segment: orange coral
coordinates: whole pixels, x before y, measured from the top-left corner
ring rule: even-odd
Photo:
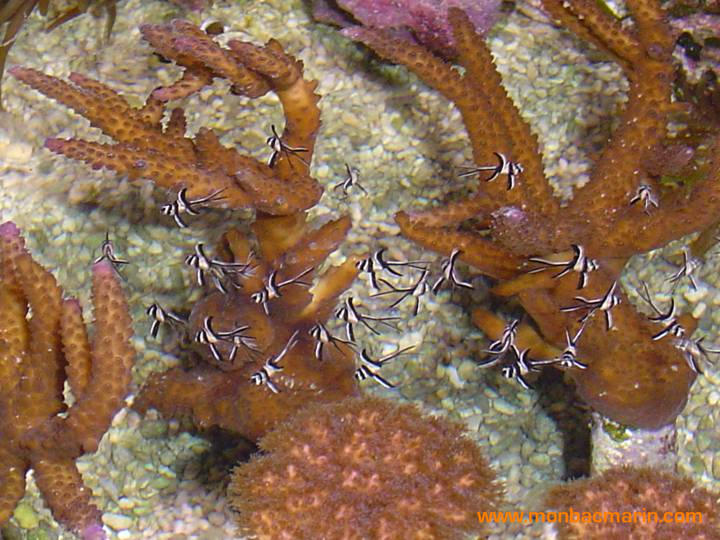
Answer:
[[[720,537],[720,515],[717,509],[718,495],[696,486],[688,479],[647,468],[620,467],[608,470],[594,478],[580,480],[552,488],[546,496],[548,505],[559,512],[573,512],[573,519],[559,520],[557,525],[561,539],[617,540],[630,538],[641,540],[691,538],[697,540],[712,540]],[[600,512],[609,517],[605,520],[594,519]]]
[[[316,269],[344,239],[350,227],[349,218],[341,218],[310,231],[303,213],[296,216],[259,218],[252,226],[258,248],[252,248],[248,238],[234,228],[226,232],[219,250],[227,262],[251,263],[254,270],[223,292],[213,291],[194,305],[189,322],[189,335],[195,336],[209,325],[214,333],[227,333],[244,326],[248,327],[242,334],[244,342],[239,345],[231,339],[220,340],[211,347],[206,343],[195,345],[207,362],[189,370],[177,368],[150,378],[134,405],[140,412],[154,407],[167,417],[189,417],[199,429],[207,429],[215,425],[255,440],[306,403],[336,400],[356,393],[354,351],[342,343],[325,344],[319,356],[315,353],[316,340],[309,333],[314,326],[326,323],[338,298],[354,280],[358,271],[353,258],[321,275],[311,291],[295,283],[279,288],[280,296],[263,300],[255,295],[266,289],[271,279],[278,284],[302,274],[302,280],[312,281]],[[279,371],[268,368],[268,381],[255,381],[268,361],[277,356],[292,341],[295,345],[278,361]]]
[[[132,333],[129,312],[116,272],[107,260],[94,263],[92,288],[95,313],[95,336],[90,344],[77,300],[61,300],[62,293],[53,276],[33,260],[26,250],[19,230],[12,222],[0,225],[0,297],[2,301],[0,313],[0,486],[0,523],[6,522],[24,492],[25,474],[32,467],[38,485],[56,519],[75,532],[94,538],[102,535],[99,510],[93,505],[74,462],[83,453],[95,451],[113,416],[122,407],[130,384],[134,355],[130,342]],[[63,385],[66,377],[76,400],[68,409],[63,400]],[[66,411],[62,418],[56,414]]]
[[[252,208],[271,215],[288,215],[311,207],[319,200],[323,189],[308,173],[319,123],[318,96],[314,93],[317,83],[303,79],[303,64],[284,52],[274,39],[263,47],[233,40],[229,49],[221,48],[198,28],[184,21],[175,21],[167,26],[146,25],[141,28],[144,36],[164,55],[186,67],[183,79],[170,88],[158,89],[148,98],[143,109],[134,109],[118,94],[104,84],[76,73],[70,75],[71,84],[29,68],[13,67],[8,73],[39,91],[73,109],[118,142],[111,145],[74,139],[47,139],[46,146],[50,150],[87,163],[94,168],[109,168],[132,179],[149,178],[160,186],[177,192],[186,187],[188,197],[195,199],[222,194],[215,204],[232,208]],[[236,92],[255,97],[272,90],[278,97],[284,109],[286,121],[285,129],[278,141],[282,148],[269,165],[221,145],[214,132],[204,129],[193,139],[185,137],[185,118],[181,109],[174,109],[168,126],[163,130],[161,123],[166,99],[186,96],[211,82],[213,76],[228,77]],[[303,152],[286,151],[289,147]]]
[[[445,419],[425,417],[415,406],[366,397],[347,399],[336,403],[310,405],[263,437],[258,444],[264,452],[234,470],[229,488],[229,495],[242,529],[260,539],[395,539],[445,539],[464,538],[466,534],[484,532],[475,513],[495,510],[501,491],[478,446],[464,436],[462,427]]]
[[[327,343],[319,359],[313,330],[325,323],[338,298],[351,284],[358,272],[354,258],[324,272],[310,292],[304,288],[316,275],[316,270],[343,241],[350,227],[349,218],[340,218],[311,231],[304,211],[316,204],[323,188],[308,174],[320,121],[315,82],[303,79],[303,63],[286,54],[274,39],[262,47],[234,40],[224,49],[198,28],[182,20],[165,25],[142,25],[143,36],[159,53],[186,68],[181,80],[168,87],[155,89],[142,109],[133,109],[116,92],[99,82],[73,72],[68,83],[28,68],[15,67],[9,72],[20,80],[77,111],[118,142],[110,145],[77,140],[47,139],[48,149],[87,162],[95,168],[107,167],[134,178],[150,178],[163,187],[179,192],[178,199],[212,199],[212,205],[256,209],[257,219],[251,228],[257,244],[234,228],[226,232],[211,265],[199,246],[195,258],[198,281],[206,280],[216,287],[193,307],[187,330],[206,362],[188,371],[178,368],[151,378],[134,405],[141,412],[153,406],[169,417],[189,416],[198,428],[217,426],[255,439],[306,402],[335,400],[356,393],[354,351],[340,340]],[[273,143],[273,156],[268,165],[222,145],[213,131],[201,130],[194,139],[186,138],[183,110],[174,109],[164,130],[161,124],[165,101],[192,94],[215,77],[227,78],[234,93],[255,97],[274,91],[284,109],[286,126]]]
[[[657,0],[628,0],[634,26],[628,31],[592,1],[567,2],[544,0],[547,10],[566,27],[611,53],[623,69],[630,86],[628,101],[619,126],[593,168],[590,181],[576,191],[574,199],[561,209],[543,173],[537,141],[504,90],[487,47],[460,10],[451,9],[449,13],[464,74],[422,48],[378,31],[354,28],[343,32],[366,44],[383,57],[404,65],[456,104],[464,120],[478,168],[501,161],[492,181],[480,182],[472,196],[423,212],[401,212],[395,217],[404,235],[428,248],[448,255],[455,249],[463,250],[460,258],[486,275],[502,281],[493,291],[502,296],[516,295],[553,349],[562,351],[570,346],[567,335],[578,336],[576,355],[588,369],[569,369],[582,398],[600,412],[623,424],[652,429],[673,421],[682,409],[696,373],[682,344],[671,337],[652,339],[659,329],[630,305],[617,280],[629,256],[663,246],[672,240],[712,225],[720,211],[720,182],[715,172],[695,184],[688,198],[683,191],[661,192],[658,180],[648,168],[649,158],[665,135],[668,115],[677,108],[670,100],[673,42]],[[614,307],[566,311],[579,303],[578,296],[590,300],[607,299]],[[639,196],[657,198],[659,207],[646,208],[630,201]],[[497,320],[482,328],[498,340]],[[481,233],[463,226],[470,218],[484,227]],[[717,172],[720,158],[716,141],[711,170]],[[694,329],[694,320],[683,319],[688,336]],[[590,312],[583,327],[578,317]],[[603,319],[612,310],[612,326]],[[478,322],[491,320],[483,315],[475,317]],[[541,258],[545,263],[532,262],[530,258]]]

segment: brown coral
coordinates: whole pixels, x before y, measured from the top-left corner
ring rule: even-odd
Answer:
[[[489,51],[461,11],[452,8],[449,14],[464,74],[419,46],[411,45],[381,32],[359,28],[343,31],[388,59],[404,65],[456,104],[463,118],[478,168],[504,161],[506,168],[492,181],[481,181],[471,197],[423,212],[401,212],[395,217],[404,235],[426,247],[447,255],[454,249],[463,250],[460,258],[486,275],[502,281],[493,291],[502,296],[516,295],[538,325],[544,339],[559,352],[569,346],[566,336],[580,336],[580,315],[590,314],[577,344],[577,357],[589,367],[569,370],[583,399],[603,414],[628,425],[654,429],[672,421],[682,409],[697,372],[672,336],[653,340],[659,328],[633,309],[617,280],[629,256],[664,246],[669,241],[710,226],[720,212],[720,180],[715,172],[695,183],[688,197],[682,190],[661,192],[658,180],[647,167],[651,156],[664,137],[669,114],[676,109],[670,99],[673,43],[657,0],[627,1],[634,25],[629,31],[592,1],[543,0],[547,10],[566,27],[605,50],[619,63],[629,81],[629,96],[620,123],[594,167],[589,182],[577,190],[572,201],[561,209],[544,174],[536,139],[505,92]],[[563,311],[579,303],[578,296],[588,299],[613,299],[613,308]],[[598,271],[570,264],[561,277],[562,261],[570,263],[580,247],[585,261],[597,262]],[[641,191],[658,199],[658,209],[630,203]],[[528,259],[538,258],[560,265],[553,271]],[[717,171],[720,155],[715,141],[711,171]],[[508,163],[517,167],[513,183],[508,177]],[[688,336],[694,328],[694,320],[683,320]],[[463,226],[471,219],[484,230]],[[612,324],[603,319],[611,310]],[[580,277],[587,278],[587,285],[578,282]],[[489,319],[478,315],[477,322]]]
[[[95,451],[113,416],[123,405],[130,383],[134,352],[130,344],[132,332],[128,308],[116,272],[107,260],[93,264],[93,300],[95,311],[95,333],[92,343],[88,340],[79,305],[74,299],[62,299],[62,293],[53,276],[33,260],[27,252],[19,230],[12,222],[0,225],[0,297],[2,301],[0,313],[0,486],[0,523],[6,522],[23,493],[27,469],[34,469],[36,482],[57,520],[74,531],[88,538],[99,538],[102,534],[99,511],[90,501],[90,496],[75,465],[75,459],[84,453]],[[63,385],[66,377],[76,400],[68,409],[63,400]]]
[[[696,486],[688,479],[647,468],[634,468],[623,467],[609,470],[597,477],[575,481],[552,489],[546,496],[549,507],[559,512],[568,512],[568,519],[557,520],[561,539],[622,540],[630,538],[641,540],[674,540],[680,538],[691,538],[697,540],[714,540],[720,538],[720,516],[717,505],[718,495]],[[601,520],[601,512],[608,518]]]
[[[241,345],[233,356],[233,339],[217,342],[213,353],[207,344],[196,345],[206,362],[189,370],[178,367],[150,378],[134,405],[141,412],[153,407],[168,417],[189,417],[196,427],[203,429],[217,426],[254,440],[301,407],[315,401],[332,401],[356,393],[354,351],[343,344],[326,344],[319,356],[315,352],[316,340],[309,333],[312,328],[326,322],[340,296],[358,275],[353,257],[340,266],[332,267],[319,277],[312,290],[294,283],[281,288],[279,297],[269,299],[264,303],[253,297],[268,285],[271,275],[277,284],[304,273],[302,280],[312,281],[317,268],[344,239],[350,227],[349,218],[340,218],[311,231],[302,213],[296,216],[259,218],[252,227],[258,248],[251,248],[250,239],[234,228],[227,232],[218,251],[230,262],[244,263],[251,260],[252,273],[242,278],[225,293],[215,290],[194,305],[189,322],[189,335],[196,336],[210,318],[213,331],[223,333],[248,325],[243,337],[250,346]],[[278,362],[279,372],[270,371],[267,382],[254,381],[253,376],[261,372],[266,362],[279,354],[292,340],[296,343]]]
[[[163,55],[174,59],[185,68],[183,78],[171,87],[156,89],[141,109],[134,109],[118,94],[106,85],[76,73],[70,75],[71,84],[29,68],[13,67],[8,73],[39,91],[73,109],[118,142],[105,144],[75,139],[47,139],[46,146],[50,150],[87,163],[94,168],[109,168],[132,179],[149,178],[160,186],[177,192],[186,187],[188,198],[195,199],[222,193],[217,205],[232,208],[253,208],[260,212],[275,215],[289,215],[313,206],[322,195],[322,188],[308,173],[319,123],[318,96],[314,93],[317,83],[303,79],[303,64],[284,52],[274,39],[262,47],[239,41],[231,41],[228,49],[221,48],[198,28],[184,21],[175,21],[165,26],[146,25],[142,27],[143,36]],[[269,165],[222,145],[211,130],[202,129],[193,140],[185,136],[185,119],[182,109],[174,109],[167,127],[163,130],[161,123],[165,101],[189,95],[210,83],[215,76],[228,78],[236,93],[256,97],[272,91],[278,96],[285,112],[286,124],[279,141],[286,148],[302,149],[302,152],[279,151]]]
[[[242,529],[262,539],[410,539],[445,539],[464,538],[466,533],[483,533],[476,515],[478,511],[494,510],[501,494],[493,473],[475,444],[464,436],[462,428],[445,419],[426,417],[414,406],[368,397],[347,399],[336,403],[310,405],[262,438],[259,444],[265,453],[234,469],[228,493]]]
[[[302,63],[283,52],[279,43],[273,40],[263,47],[232,40],[227,49],[219,47],[204,31],[182,20],[165,25],[143,25],[142,34],[159,53],[185,67],[183,77],[171,86],[155,89],[143,109],[133,109],[116,92],[99,82],[73,72],[68,83],[28,68],[14,67],[10,74],[77,111],[119,142],[110,145],[77,140],[47,139],[48,149],[87,162],[96,168],[107,167],[134,178],[148,177],[164,188],[183,192],[186,199],[211,198],[219,206],[255,208],[257,217],[249,237],[235,228],[227,231],[210,264],[199,247],[196,263],[197,281],[208,280],[207,295],[193,307],[187,331],[204,361],[189,370],[177,368],[151,378],[134,405],[140,411],[155,407],[168,417],[189,417],[197,428],[221,427],[254,440],[306,402],[335,400],[356,393],[354,350],[340,341],[328,342],[320,356],[312,329],[325,324],[338,298],[350,285],[358,273],[355,258],[323,272],[310,292],[307,288],[328,256],[342,243],[350,227],[349,218],[341,218],[311,230],[304,211],[316,203],[323,188],[308,174],[320,121],[315,81],[304,80]],[[285,111],[286,126],[275,144],[273,158],[266,164],[221,145],[215,133],[202,129],[194,139],[185,138],[185,120],[181,109],[174,109],[164,130],[161,125],[165,100],[188,96],[218,76],[228,79],[234,93],[257,97],[271,91],[277,95]]]

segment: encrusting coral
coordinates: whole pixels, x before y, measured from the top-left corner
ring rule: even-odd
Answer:
[[[338,298],[357,276],[356,260],[351,258],[321,275],[310,292],[294,278],[310,283],[316,274],[315,270],[344,239],[350,227],[349,218],[341,218],[310,231],[302,213],[296,216],[259,218],[251,227],[258,244],[252,248],[247,236],[234,229],[225,233],[219,250],[225,262],[252,265],[250,272],[228,285],[226,292],[214,290],[195,304],[190,315],[188,333],[201,343],[195,345],[205,361],[189,370],[179,367],[151,377],[133,406],[142,413],[150,407],[158,410],[166,417],[189,418],[197,428],[206,429],[216,426],[254,440],[301,407],[315,401],[331,401],[356,394],[354,351],[347,345],[336,341],[324,343],[318,351],[318,340],[310,333],[314,329],[322,329]],[[270,297],[270,288],[287,282],[278,288],[279,296]]]
[[[595,540],[633,539],[640,540],[672,540],[680,538],[691,538],[697,540],[712,540],[720,537],[720,518],[717,502],[720,495],[694,485],[691,480],[649,468],[620,467],[608,470],[595,478],[579,480],[552,488],[546,496],[547,505],[554,511],[568,513],[568,520],[558,518],[556,527],[562,540],[586,539]]]
[[[234,469],[229,489],[231,504],[238,513],[238,523],[243,530],[259,539],[387,539],[445,539],[464,538],[469,533],[483,533],[483,528],[476,516],[477,511],[495,511],[502,492],[478,447],[464,435],[461,427],[445,419],[425,416],[414,406],[376,398],[347,398],[335,403],[310,405],[263,437],[258,444],[264,452]]]
[[[669,115],[679,108],[671,100],[673,42],[657,0],[627,0],[633,26],[629,30],[592,1],[543,0],[544,8],[565,27],[604,50],[620,65],[629,82],[628,100],[615,132],[594,165],[589,182],[576,190],[573,200],[561,207],[544,175],[537,140],[506,93],[487,47],[460,10],[449,10],[462,74],[423,48],[375,30],[355,27],[342,32],[367,45],[383,57],[404,65],[454,103],[460,111],[470,139],[479,182],[470,197],[422,212],[401,212],[395,217],[404,235],[425,247],[446,255],[460,249],[460,259],[500,282],[492,291],[501,296],[515,295],[542,332],[532,347],[514,338],[516,328],[479,309],[473,318],[497,343],[493,362],[509,363],[507,373],[520,379],[541,363],[566,368],[575,382],[580,396],[600,413],[627,425],[652,429],[672,422],[682,409],[703,353],[689,337],[696,323],[688,316],[652,321],[636,311],[623,292],[618,277],[629,257],[666,245],[670,241],[710,226],[720,213],[720,153],[714,140],[710,173],[688,190],[664,191],[646,166],[665,134]],[[675,279],[688,275],[692,267],[686,264]],[[685,338],[679,330],[670,331],[671,321],[684,328]],[[660,320],[669,326],[661,336]]]
[[[63,299],[61,290],[52,275],[33,260],[26,250],[19,229],[10,221],[0,226],[0,404],[0,525],[8,520],[25,490],[25,473],[32,468],[38,486],[54,516],[60,523],[87,539],[104,538],[99,510],[90,502],[90,491],[85,487],[74,461],[82,454],[95,451],[116,412],[122,408],[129,389],[135,353],[130,343],[132,333],[129,312],[119,279],[111,263],[106,260],[97,261],[92,268],[92,288],[95,319],[95,332],[92,342],[88,339],[79,303],[73,299]],[[66,378],[76,400],[68,409],[63,398],[63,389]]]
[[[312,207],[322,195],[322,188],[308,173],[319,123],[318,97],[314,92],[317,82],[304,80],[302,63],[284,53],[281,46],[273,39],[264,47],[234,40],[229,43],[230,49],[221,48],[209,36],[193,25],[184,21],[174,21],[167,26],[144,25],[141,30],[145,38],[164,56],[185,67],[182,79],[169,87],[155,89],[142,109],[134,109],[118,94],[104,84],[76,73],[70,75],[71,84],[32,69],[17,66],[10,69],[10,74],[46,95],[73,109],[118,142],[107,144],[74,139],[48,139],[45,146],[52,151],[88,163],[94,168],[109,168],[132,179],[146,178],[177,193],[184,188],[187,199],[214,198],[213,205],[231,208],[253,208],[265,214],[288,215]],[[229,79],[235,93],[257,98],[271,90],[277,95],[284,109],[286,124],[273,159],[267,164],[223,146],[211,130],[201,129],[193,140],[185,136],[185,118],[182,109],[175,108],[165,129],[161,125],[166,101],[187,96],[211,82],[214,76]]]

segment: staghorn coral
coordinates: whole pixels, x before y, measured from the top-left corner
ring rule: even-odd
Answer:
[[[350,226],[349,218],[341,218],[312,230],[303,211],[316,203],[323,190],[308,172],[320,119],[314,83],[302,79],[302,64],[286,54],[273,39],[264,48],[234,40],[223,50],[198,28],[181,20],[165,26],[145,25],[140,30],[159,53],[185,67],[183,78],[169,87],[155,89],[141,110],[132,109],[118,94],[99,82],[73,72],[70,84],[28,68],[14,67],[10,74],[77,111],[119,142],[110,145],[77,140],[47,139],[48,149],[88,162],[95,168],[108,167],[133,178],[148,177],[161,186],[182,193],[186,200],[213,199],[213,204],[257,210],[250,238],[233,227],[225,233],[216,258],[205,260],[202,250],[196,252],[197,281],[208,284],[207,295],[193,307],[186,331],[205,361],[189,370],[177,368],[151,378],[134,405],[140,412],[154,407],[167,416],[189,418],[200,430],[218,426],[254,440],[305,402],[336,399],[356,393],[353,351],[335,341],[324,348],[322,359],[315,358],[315,339],[307,332],[328,318],[338,296],[347,289],[358,273],[355,258],[324,272],[310,293],[298,281],[312,280],[318,268],[345,238]],[[202,129],[193,140],[185,137],[184,113],[175,108],[164,131],[161,126],[165,100],[186,97],[216,77],[228,78],[235,93],[255,97],[275,91],[285,111],[286,123],[279,148],[269,166],[221,145],[213,132]],[[257,385],[252,377],[276,371],[269,363],[282,360],[280,372]],[[303,148],[301,158],[287,148]],[[255,295],[269,294],[265,300],[255,301]],[[248,326],[242,335],[238,328]]]
[[[376,398],[348,398],[336,403],[310,405],[263,437],[259,444],[264,453],[233,470],[229,494],[241,528],[259,539],[400,539],[445,539],[464,538],[467,533],[482,533],[483,529],[476,516],[476,511],[494,511],[501,495],[493,473],[475,444],[463,436],[463,428],[445,419],[426,417],[416,407]]]
[[[77,111],[119,142],[110,145],[77,140],[48,139],[46,146],[52,150],[87,162],[96,168],[109,167],[132,178],[147,177],[166,188],[183,192],[187,199],[209,198],[218,205],[255,208],[257,218],[252,227],[252,239],[233,227],[225,233],[216,257],[208,260],[200,247],[194,256],[198,283],[208,286],[207,295],[193,307],[186,331],[205,361],[191,369],[176,368],[150,379],[134,406],[141,412],[154,407],[169,417],[189,418],[200,430],[218,426],[254,440],[305,402],[335,400],[356,393],[353,350],[336,340],[326,345],[321,358],[315,353],[316,341],[309,330],[327,320],[339,295],[347,289],[357,275],[356,258],[325,271],[310,293],[305,288],[331,252],[343,241],[350,227],[350,219],[341,218],[311,230],[304,211],[316,203],[323,190],[308,172],[320,119],[314,83],[302,79],[302,63],[285,54],[274,39],[263,47],[232,40],[228,50],[220,47],[198,28],[181,20],[165,26],[144,25],[140,31],[159,53],[186,68],[180,82],[154,90],[143,109],[133,110],[119,95],[101,83],[73,72],[70,84],[27,68],[13,67],[10,74]],[[273,90],[285,109],[286,123],[280,145],[269,165],[222,146],[212,131],[202,129],[194,140],[184,137],[185,123],[182,111],[175,108],[164,131],[160,125],[165,100],[186,97],[217,77],[228,78],[234,92],[255,98]],[[303,148],[302,158],[286,148]]]
[[[229,43],[230,49],[221,48],[198,28],[184,21],[175,21],[166,26],[144,25],[141,29],[144,36],[163,56],[174,59],[186,69],[182,79],[168,88],[155,89],[142,109],[134,109],[119,95],[104,84],[76,73],[70,75],[71,84],[28,68],[14,67],[8,71],[16,78],[76,111],[118,142],[106,144],[73,139],[47,139],[46,145],[51,151],[86,162],[94,168],[109,168],[132,179],[149,178],[160,186],[177,192],[186,187],[187,198],[196,199],[221,194],[214,204],[231,208],[254,208],[259,212],[275,215],[289,215],[313,206],[322,195],[322,188],[308,173],[319,123],[318,96],[314,93],[317,83],[303,80],[302,63],[285,54],[279,44],[272,39],[264,48],[235,40]],[[161,127],[165,101],[187,96],[211,82],[214,77],[225,77],[232,83],[234,92],[255,98],[272,90],[278,97],[285,112],[286,124],[280,140],[285,147],[302,148],[302,155],[280,150],[269,165],[221,145],[213,131],[202,128],[193,140],[185,136],[185,118],[181,109],[173,109],[167,128]]]
[[[53,276],[33,260],[26,250],[19,230],[11,221],[0,226],[0,372],[0,523],[5,523],[25,491],[25,472],[33,468],[38,486],[57,521],[85,538],[103,538],[100,512],[90,501],[90,495],[75,465],[75,460],[84,453],[95,451],[113,416],[122,406],[131,381],[134,351],[129,343],[132,333],[128,308],[118,277],[110,262],[104,260],[94,264],[92,289],[95,312],[95,333],[91,344],[88,338],[79,303],[73,299],[62,299],[62,293]],[[63,384],[67,378],[76,401],[68,409],[63,400]]]
[[[673,43],[659,1],[633,0],[626,2],[634,25],[628,30],[593,2],[543,1],[545,9],[565,27],[607,52],[621,67],[630,84],[627,103],[616,130],[592,169],[590,181],[576,191],[573,200],[561,207],[544,175],[537,140],[505,92],[490,53],[461,10],[449,11],[463,75],[420,46],[410,45],[378,30],[351,28],[343,33],[367,45],[383,57],[404,65],[454,103],[462,115],[477,166],[491,169],[500,161],[492,181],[480,181],[470,197],[423,212],[401,212],[395,217],[403,235],[427,248],[448,255],[456,248],[462,251],[460,259],[500,282],[492,291],[501,296],[516,296],[540,329],[533,342],[543,341],[556,367],[572,336],[577,336],[576,349],[571,357],[588,366],[583,370],[573,363],[568,370],[581,397],[600,413],[627,425],[652,429],[671,423],[683,408],[696,373],[691,357],[671,335],[653,340],[659,327],[633,308],[617,280],[628,258],[712,225],[720,212],[719,141],[714,138],[710,174],[696,182],[689,191],[662,191],[657,178],[647,170],[648,161],[665,135],[668,116],[678,108],[671,101]],[[505,325],[488,312],[478,311],[473,318],[493,339],[500,339]],[[578,296],[591,300],[606,299],[608,305],[563,312],[579,304]],[[641,193],[656,200],[658,207],[630,203]],[[689,337],[696,322],[687,315],[678,319]],[[534,344],[528,356],[539,362],[549,356],[535,355],[541,347]],[[492,174],[477,170],[480,179],[487,180]],[[584,324],[577,319],[587,313]],[[530,347],[518,340],[517,347]]]
[[[549,507],[560,512],[573,512],[573,519],[559,520],[557,525],[560,538],[565,540],[578,539],[603,540],[632,538],[639,540],[690,538],[698,540],[713,540],[720,536],[720,516],[717,510],[718,495],[694,485],[692,481],[666,472],[661,472],[648,468],[621,467],[608,470],[595,478],[579,480],[552,488],[545,497]],[[591,517],[599,512],[614,513],[618,517],[605,520],[595,520]]]
[[[310,231],[303,213],[295,216],[260,218],[251,226],[258,245],[253,249],[247,237],[234,228],[225,233],[219,250],[228,262],[244,263],[250,260],[253,267],[252,274],[242,278],[226,292],[213,291],[195,304],[189,318],[189,334],[195,337],[210,316],[214,333],[230,332],[243,326],[248,326],[242,337],[250,342],[232,354],[233,339],[215,344],[215,353],[205,344],[196,345],[205,361],[189,370],[178,367],[150,378],[133,407],[142,412],[154,407],[167,417],[189,418],[197,428],[206,429],[216,426],[255,440],[299,408],[315,401],[333,401],[357,392],[354,371],[354,351],[341,343],[326,344],[318,358],[315,352],[316,340],[308,333],[316,324],[324,324],[334,308],[338,296],[347,289],[357,275],[356,260],[351,258],[321,275],[311,292],[295,283],[281,288],[279,297],[259,302],[252,297],[264,289],[273,275],[276,284],[303,274],[303,280],[312,280],[315,270],[344,239],[350,227],[349,218],[341,218]],[[262,384],[252,379],[266,366],[268,379]],[[279,372],[267,366],[266,362],[278,357]],[[279,354],[293,339],[295,345],[284,355]]]

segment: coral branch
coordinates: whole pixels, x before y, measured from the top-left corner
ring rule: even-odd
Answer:
[[[0,318],[0,481],[3,487],[0,497],[0,524],[7,520],[24,491],[24,475],[29,468],[34,470],[37,483],[56,519],[85,538],[103,538],[100,511],[90,503],[90,494],[84,486],[74,460],[85,452],[94,451],[116,412],[122,407],[129,387],[134,355],[130,340],[132,334],[130,316],[118,276],[108,261],[97,262],[93,268],[93,295],[96,321],[94,342],[89,346],[79,304],[74,300],[60,301],[61,291],[52,275],[35,263],[25,249],[18,227],[10,222],[0,225],[0,296],[3,308]],[[69,380],[76,399],[64,418],[56,415],[65,408],[62,392],[65,376]]]
[[[457,105],[464,119],[478,170],[488,170],[492,152],[501,159],[494,176],[508,175],[508,182],[482,182],[476,194],[421,213],[400,212],[395,217],[403,235],[445,256],[459,249],[461,259],[485,275],[501,281],[491,291],[502,296],[516,296],[535,321],[542,335],[523,340],[534,348],[524,354],[557,366],[543,357],[551,350],[568,351],[562,366],[576,382],[580,395],[601,413],[630,426],[655,429],[673,421],[682,409],[698,370],[688,349],[694,342],[659,333],[657,327],[629,303],[618,280],[628,258],[712,225],[720,214],[720,183],[717,176],[719,147],[715,142],[711,172],[696,182],[689,196],[681,192],[661,194],[651,158],[663,139],[670,114],[679,108],[670,100],[673,40],[658,0],[627,0],[633,26],[622,25],[593,1],[566,2],[543,0],[546,8],[558,22],[609,53],[621,65],[630,83],[628,102],[615,132],[592,170],[590,181],[578,190],[567,207],[560,209],[542,172],[537,141],[506,94],[487,47],[473,31],[465,15],[454,8],[448,11],[464,75],[420,46],[410,45],[382,32],[360,28],[346,29],[345,34],[366,44],[384,58],[403,64]],[[501,322],[479,311],[474,319],[497,340],[503,337]],[[696,325],[679,314],[675,320],[689,335]],[[641,196],[655,204],[651,211],[635,203]],[[513,173],[508,163],[521,164]]]
[[[272,40],[263,47],[236,41],[230,43],[230,49],[222,48],[198,28],[185,21],[175,21],[168,25],[146,25],[142,27],[143,36],[162,54],[185,68],[183,78],[171,87],[155,89],[142,109],[132,108],[119,94],[103,84],[75,73],[71,74],[69,83],[28,68],[15,67],[10,70],[11,75],[46,95],[64,104],[87,118],[92,124],[117,141],[111,145],[74,139],[66,140],[49,138],[45,146],[52,151],[84,162],[96,169],[109,168],[132,179],[149,178],[163,188],[178,192],[185,187],[188,198],[203,198],[222,193],[213,204],[233,208],[253,208],[262,213],[273,215],[289,215],[312,207],[322,195],[323,188],[308,174],[320,123],[316,82],[303,79],[303,64],[284,52],[279,44]],[[286,124],[269,165],[221,145],[216,136],[203,129],[195,140],[185,136],[185,121],[183,111],[175,108],[166,129],[162,128],[163,102],[193,93],[210,83],[214,77],[225,77],[231,82],[236,93],[256,97],[272,91],[278,96],[286,118]]]
[[[132,324],[127,303],[124,298],[115,270],[109,261],[103,260],[93,265],[93,301],[95,308],[95,333],[93,338],[91,375],[83,392],[76,395],[77,401],[70,409],[65,422],[65,433],[69,432],[73,438],[80,442],[83,452],[95,452],[102,436],[109,426],[115,412],[121,408],[131,380],[134,352],[130,344],[132,333]]]
[[[240,279],[227,292],[213,291],[195,304],[190,315],[188,334],[194,336],[208,329],[208,318],[214,335],[226,334],[242,327],[246,345],[234,343],[232,339],[219,340],[211,346],[197,342],[195,348],[205,362],[189,370],[178,367],[151,377],[133,406],[141,412],[153,407],[167,417],[188,418],[201,430],[216,426],[255,440],[301,407],[314,402],[328,402],[356,394],[354,352],[346,345],[328,344],[318,358],[315,339],[309,331],[316,325],[325,323],[340,296],[352,283],[358,272],[354,258],[324,272],[310,289],[293,281],[300,274],[304,282],[311,283],[318,268],[346,237],[350,227],[349,218],[339,218],[313,230],[308,227],[303,214],[279,217],[262,216],[252,225],[258,245],[251,260],[250,239],[234,228],[226,232],[218,251],[224,255],[228,263],[252,263],[252,273]],[[264,372],[267,379],[258,378],[267,361],[283,353],[277,371]],[[269,288],[288,282],[271,294]],[[282,353],[291,341],[293,346]]]

